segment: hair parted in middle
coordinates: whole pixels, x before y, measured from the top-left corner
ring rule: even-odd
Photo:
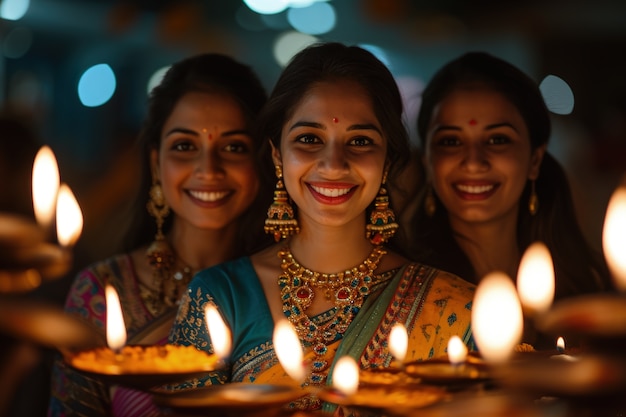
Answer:
[[[350,46],[335,42],[314,44],[304,49],[294,56],[278,79],[267,103],[259,116],[258,127],[260,136],[270,140],[276,148],[280,148],[282,127],[289,118],[297,105],[313,85],[320,82],[346,79],[358,83],[371,98],[374,112],[382,127],[383,133],[388,142],[387,165],[389,169],[388,180],[392,182],[407,164],[410,151],[410,144],[407,131],[402,119],[403,106],[401,94],[392,74],[386,66],[370,52],[358,46]]]

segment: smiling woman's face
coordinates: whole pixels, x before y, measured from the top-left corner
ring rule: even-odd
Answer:
[[[517,221],[520,197],[528,180],[537,179],[540,164],[545,147],[532,151],[527,127],[518,109],[500,93],[487,89],[454,90],[436,106],[427,131],[425,162],[433,188],[448,211],[452,222],[479,223],[503,220]]]
[[[341,80],[314,84],[300,101],[282,128],[280,152],[274,151],[274,162],[282,166],[286,189],[298,207],[300,219],[307,218],[318,224],[329,225],[339,225],[354,221],[364,222],[364,211],[377,195],[382,179],[387,147],[387,141],[373,109],[372,100],[360,85],[352,81]]]
[[[221,229],[231,224],[249,207],[256,195],[259,186],[254,157],[254,145],[242,109],[235,99],[226,94],[190,92],[181,97],[163,126],[159,152],[154,151],[152,155],[153,168],[160,179],[165,197],[177,219],[194,227],[208,229]]]

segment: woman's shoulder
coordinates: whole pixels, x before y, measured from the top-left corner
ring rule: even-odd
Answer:
[[[126,253],[120,253],[104,259],[92,262],[77,273],[76,281],[82,281],[97,282],[103,285],[108,281],[114,285],[119,281],[124,279],[129,275],[133,276],[135,274],[134,267],[130,254]]]
[[[246,283],[256,279],[256,274],[249,256],[245,256],[226,261],[202,270],[197,273],[191,283],[191,286],[209,286],[212,288],[226,284],[229,286],[236,285],[239,283]]]

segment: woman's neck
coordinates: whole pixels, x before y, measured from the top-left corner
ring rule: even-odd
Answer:
[[[516,224],[512,222],[504,222],[484,224],[456,224],[450,222],[455,235],[455,240],[466,255],[473,267],[477,282],[489,273],[498,270],[507,273],[512,279],[516,278],[518,265],[521,257],[517,242]]]
[[[335,273],[358,265],[364,261],[373,249],[373,245],[365,236],[365,223],[360,219],[349,224],[339,227],[319,225],[312,226],[305,224],[301,224],[301,232],[291,238],[288,244],[293,255],[299,263],[314,271],[325,273]]]
[[[195,271],[215,265],[230,259],[236,254],[236,241],[237,229],[234,223],[223,229],[201,229],[179,222],[174,224],[167,237],[169,242],[179,259],[189,266]]]

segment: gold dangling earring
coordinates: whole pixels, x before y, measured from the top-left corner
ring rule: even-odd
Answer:
[[[429,185],[426,194],[424,202],[424,208],[426,213],[429,217],[433,217],[436,211],[436,201],[434,197],[433,192],[432,186]]]
[[[275,165],[277,180],[276,188],[274,192],[274,200],[268,210],[264,228],[265,233],[269,234],[273,234],[276,242],[286,238],[291,235],[299,233],[300,229],[292,207],[289,203],[289,197],[284,187],[282,170],[280,166]]]
[[[538,196],[535,189],[535,180],[531,180],[531,192],[528,205],[529,211],[532,217],[533,216],[538,212],[539,206],[539,201]]]
[[[378,195],[376,196],[373,209],[370,215],[370,223],[366,225],[366,238],[370,240],[375,245],[379,245],[384,243],[394,236],[399,226],[395,221],[395,215],[393,211],[389,206],[389,200],[386,189],[384,186],[386,181],[387,173],[385,172]]]
[[[170,209],[165,200],[162,188],[158,180],[154,179],[149,193],[150,197],[147,205],[147,209],[150,215],[154,217],[156,222],[157,230],[154,240],[146,252],[150,266],[154,269],[155,277],[164,278],[171,269],[175,261],[175,257],[162,231],[162,227],[165,219],[169,213]]]

